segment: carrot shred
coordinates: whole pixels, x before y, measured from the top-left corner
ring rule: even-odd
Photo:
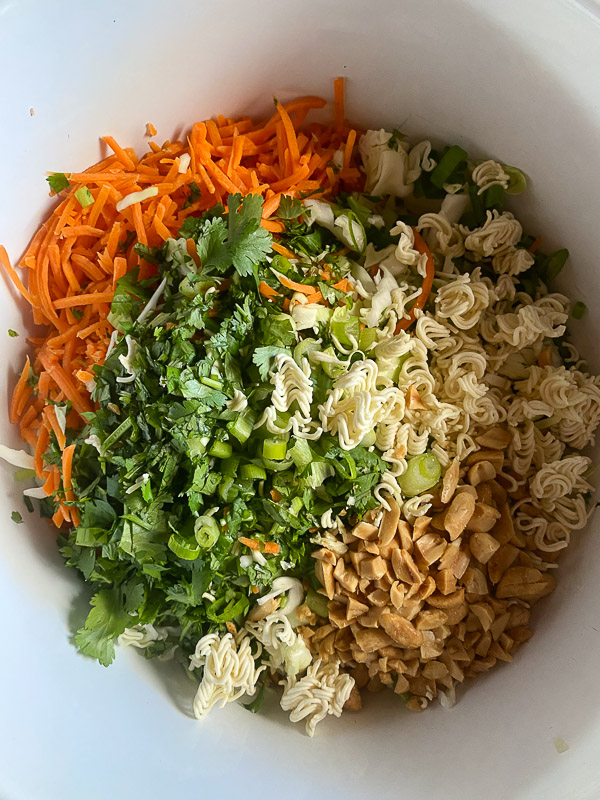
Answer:
[[[317,291],[307,295],[306,300],[307,304],[321,303],[324,299],[322,293],[319,291]],[[313,288],[315,287],[310,287]]]
[[[238,540],[239,542],[253,550],[259,550],[259,545],[258,541],[250,538],[244,537],[239,537]]]
[[[552,348],[553,347],[549,346],[542,349],[538,357],[538,366],[542,368],[548,366],[552,366]]]
[[[286,109],[277,100],[276,103],[277,110],[281,118],[287,141],[287,146],[288,146],[293,165],[297,165],[300,159],[300,155],[296,133],[290,117]]]
[[[58,422],[55,409],[53,405],[48,405],[43,409],[43,413],[56,437],[60,449],[63,450],[65,446],[66,442],[65,434],[62,430]]]
[[[396,335],[401,330],[406,330],[415,320],[415,311],[424,307],[430,294],[433,283],[435,271],[434,262],[430,251],[420,234],[415,228],[413,228],[414,238],[414,249],[427,256],[426,271],[426,275],[423,281],[420,295],[417,297],[408,317],[403,319],[398,322],[395,330]]]
[[[333,284],[333,288],[345,292],[347,292],[352,289],[352,287],[347,278],[344,278],[337,282],[338,283]]]
[[[53,302],[54,308],[59,309],[74,307],[95,303],[111,302],[114,294],[113,289],[108,291],[86,294],[80,294],[59,299]]]
[[[343,169],[347,171],[350,167],[350,164],[353,150],[356,139],[356,130],[352,129],[349,133],[344,150],[343,165]]]
[[[279,296],[279,294],[276,290],[271,287],[264,281],[260,281],[258,288],[259,291],[262,296],[268,298],[273,298]]]
[[[274,241],[272,244],[272,249],[276,252],[288,259],[297,259],[297,257],[294,253],[284,246]]]
[[[343,129],[345,112],[344,111],[344,77],[339,77],[334,80],[334,124],[335,130],[339,132]]]
[[[21,405],[24,406],[23,399],[25,395],[30,368],[30,360],[28,355],[25,364],[13,392],[9,412],[9,419],[11,423],[16,423],[18,422],[22,412]]]
[[[304,284],[299,283],[292,280],[288,278],[284,275],[277,275],[278,280],[287,288],[292,290],[306,295],[312,295],[315,291],[315,287]]]
[[[280,551],[280,546],[275,542],[264,542],[264,552],[270,554],[278,554]]]
[[[44,466],[43,456],[49,443],[49,433],[47,427],[41,427],[34,453],[34,469],[38,478],[42,478]]]
[[[0,262],[8,274],[14,285],[29,304],[33,306],[35,304],[32,297],[29,292],[24,286],[20,278],[14,269],[11,264],[4,246],[0,245]]]
[[[112,329],[108,316],[117,281],[138,265],[140,277],[153,275],[153,265],[138,256],[134,242],[155,246],[178,236],[183,220],[226,201],[229,193],[255,194],[264,196],[261,226],[273,234],[272,251],[292,260],[298,257],[276,239],[286,224],[275,216],[284,193],[298,198],[306,191],[329,197],[340,187],[349,191],[360,190],[362,178],[353,161],[358,131],[347,127],[344,109],[344,80],[339,77],[334,83],[335,124],[305,123],[308,113],[325,105],[323,98],[308,96],[277,104],[274,115],[256,124],[247,115],[236,119],[224,116],[194,124],[186,141],[149,142],[149,150],[140,158],[109,135],[103,138],[110,151],[107,157],[80,172],[69,173],[70,188],[35,234],[19,265],[27,270],[25,280],[12,265],[4,247],[0,246],[0,266],[32,309],[34,322],[45,327],[45,334],[30,340],[35,356],[27,360],[15,386],[9,408],[10,420],[19,424],[21,437],[33,447],[36,472],[43,480],[46,493],[56,496],[62,482],[66,498],[57,504],[53,520],[56,526],[77,525],[80,519],[73,505],[72,472],[74,445],[66,446],[66,438],[57,421],[55,403],[71,403],[66,425],[73,430],[85,425],[84,414],[93,408],[89,390],[95,365],[103,363]],[[124,195],[155,185],[159,193],[142,207],[138,202],[118,214],[115,206]],[[43,464],[52,432],[63,451],[62,468]],[[281,277],[283,287],[306,294],[308,302],[324,302],[321,291]],[[84,210],[74,192],[86,185],[95,201]],[[330,165],[334,152],[343,151],[343,169],[336,175]],[[282,296],[264,281],[258,291],[269,300]],[[199,187],[202,195],[184,208],[192,181]],[[184,174],[179,172],[182,154],[189,153],[190,163]],[[262,546],[256,540],[243,537],[239,541],[254,550]],[[186,245],[194,261],[199,264],[195,242]],[[344,278],[333,286],[347,292],[351,286]],[[37,391],[28,384],[32,368],[37,377]],[[265,552],[278,552],[276,543],[265,543]],[[419,304],[430,291],[425,278]],[[281,297],[284,310],[290,310],[289,297]],[[155,135],[156,129],[148,123],[147,133]]]

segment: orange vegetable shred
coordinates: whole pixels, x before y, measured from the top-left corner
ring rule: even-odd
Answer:
[[[58,420],[54,405],[69,403],[68,428],[77,429],[86,424],[84,414],[94,409],[89,389],[95,366],[103,364],[113,329],[107,318],[117,281],[137,266],[141,277],[152,278],[156,273],[155,267],[138,256],[134,249],[136,242],[159,247],[170,237],[177,237],[184,218],[204,212],[227,198],[228,193],[257,194],[263,198],[262,226],[274,235],[273,250],[291,259],[296,257],[276,239],[286,226],[276,217],[282,194],[296,198],[315,191],[325,200],[341,190],[360,191],[364,179],[356,165],[355,144],[359,131],[349,128],[345,120],[343,77],[334,80],[334,124],[307,121],[308,113],[326,106],[324,99],[308,95],[284,103],[277,101],[274,115],[255,124],[250,118],[208,120],[194,123],[181,142],[149,143],[149,151],[140,157],[108,135],[102,138],[109,151],[107,157],[80,173],[68,173],[70,186],[60,193],[58,204],[34,236],[19,263],[21,271],[13,266],[4,247],[0,245],[0,264],[13,285],[32,308],[34,322],[44,327],[43,336],[32,341],[33,351],[16,382],[9,411],[10,421],[19,424],[22,438],[33,448],[36,472],[47,494],[55,498],[54,525],[79,524],[75,505],[77,488],[73,462],[76,444],[69,444]],[[117,205],[125,196],[155,186],[159,193],[118,212]],[[280,277],[282,285],[307,295],[309,302],[325,302],[318,290]],[[46,463],[45,456],[52,439],[62,451],[61,468]],[[74,194],[85,185],[95,200],[83,209]],[[336,175],[330,167],[335,151],[343,152],[343,169]],[[280,294],[263,282],[258,288],[263,297],[273,300]],[[189,166],[184,175],[179,172],[180,158],[189,155]],[[258,541],[241,537],[240,543],[258,550]],[[279,552],[278,544],[267,542],[265,552]],[[145,134],[155,137],[157,129],[148,122]],[[200,187],[200,196],[190,195],[189,184]],[[197,249],[190,246],[189,251],[196,260]],[[348,289],[343,280],[335,288]],[[289,309],[289,300],[284,298],[283,309]]]

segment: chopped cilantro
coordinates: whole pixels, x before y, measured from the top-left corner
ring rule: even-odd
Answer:
[[[57,194],[71,185],[66,174],[58,172],[50,175],[46,178],[46,180],[50,186],[51,189]]]
[[[118,251],[127,251],[131,245],[136,239],[136,232],[133,230],[127,230],[126,233],[125,238],[118,243]]]
[[[277,211],[277,215],[280,219],[289,220],[298,218],[303,212],[303,208],[299,199],[287,195],[283,195],[281,198],[279,207]]]
[[[261,227],[262,197],[229,195],[227,211],[218,205],[199,217],[187,217],[177,239],[169,239],[161,248],[136,246],[136,254],[156,265],[157,275],[141,282],[135,268],[117,282],[109,319],[121,334],[109,358],[94,368],[94,410],[85,414],[87,425],[79,434],[71,473],[76,501],[62,501],[76,508],[81,523],[60,541],[62,557],[91,583],[94,594],[87,620],[74,639],[80,650],[108,666],[114,658],[114,641],[127,626],[149,623],[181,632],[148,647],[146,655],[157,655],[175,643],[187,657],[205,632],[225,630],[227,621],[238,625],[253,601],[250,585],[267,592],[282,571],[281,561],[295,565],[290,573],[315,583],[312,537],[324,512],[341,513],[352,494],[357,517],[378,504],[372,493],[387,466],[377,454],[360,447],[342,452],[336,437],[326,432],[309,444],[286,433],[271,449],[263,447],[270,432],[260,420],[272,405],[271,373],[278,354],[299,358],[319,343],[304,345],[291,316],[277,303],[266,303],[258,290],[259,281],[274,281],[268,257],[273,237]],[[331,254],[331,281],[302,273],[303,266],[288,264],[290,277],[320,288],[333,305],[345,297],[333,287],[340,269],[334,255],[340,244],[319,228],[310,229],[296,217],[302,206],[292,199],[283,201],[287,232],[299,246],[297,252]],[[278,544],[278,553],[267,553],[265,564],[240,562],[240,536]],[[333,383],[326,370],[314,368],[314,420]],[[288,413],[277,412],[273,424],[285,431],[296,408],[293,404]],[[46,463],[60,465],[62,453],[52,437]],[[156,305],[140,318],[159,282],[165,281]],[[49,497],[41,502],[42,514],[52,516],[58,503]],[[198,260],[188,253],[188,238],[196,242]],[[135,376],[131,383],[118,381],[127,374]],[[265,456],[265,452],[286,455],[285,459]],[[262,694],[249,705],[258,708]],[[215,520],[202,526],[200,518]],[[274,503],[271,492],[283,498]]]
[[[182,206],[182,210],[186,209],[194,203],[201,198],[201,190],[197,183],[193,181],[188,186],[189,190],[189,194],[186,200]]]
[[[19,333],[9,328],[8,330],[8,334],[9,336],[14,338],[19,336]]]
[[[11,514],[11,518],[14,523],[19,524],[23,522],[23,518],[20,512],[18,511],[13,511]]]

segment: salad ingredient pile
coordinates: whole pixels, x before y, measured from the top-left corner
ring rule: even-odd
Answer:
[[[319,720],[361,706],[361,691],[390,687],[416,712],[437,697],[451,706],[457,685],[511,656],[530,637],[530,606],[553,589],[558,556],[590,516],[590,459],[579,452],[592,442],[600,417],[599,378],[587,374],[565,330],[569,316],[579,319],[586,309],[551,288],[569,253],[544,254],[504,204],[527,185],[522,171],[495,161],[473,162],[457,144],[437,150],[427,141],[412,144],[399,131],[351,129],[344,117],[342,80],[336,80],[333,124],[305,121],[326,102],[313,96],[279,104],[266,122],[221,117],[194,125],[186,142],[165,142],[141,158],[105,136],[112,155],[82,173],[53,173],[47,181],[62,200],[36,235],[23,259],[25,281],[0,246],[0,261],[43,328],[16,384],[9,413],[32,452],[3,450],[0,455],[38,479],[25,493],[58,528],[61,554],[93,588],[90,613],[74,639],[82,652],[109,666],[117,644],[137,647],[146,657],[177,658],[197,681],[192,711],[199,717],[244,695],[256,712],[269,685],[282,685],[281,706],[312,735]]]

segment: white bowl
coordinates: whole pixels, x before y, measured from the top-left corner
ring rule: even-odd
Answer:
[[[16,258],[50,206],[44,177],[47,170],[77,170],[99,158],[98,136],[110,132],[121,142],[143,149],[145,123],[152,120],[163,139],[197,119],[220,113],[268,113],[274,94],[283,101],[303,92],[331,97],[333,76],[347,76],[347,114],[361,124],[395,126],[413,134],[424,133],[521,166],[532,178],[532,189],[518,206],[531,231],[542,234],[547,247],[568,246],[573,258],[562,282],[575,299],[585,299],[591,313],[576,327],[592,366],[600,369],[597,261],[600,250],[600,102],[600,14],[596,0],[505,0],[493,3],[482,0],[230,0],[226,4],[187,0],[84,3],[5,0],[0,6],[1,144],[0,239]],[[193,691],[184,678],[166,675],[135,654],[121,652],[110,670],[78,655],[69,641],[69,625],[82,586],[61,564],[50,528],[32,516],[21,527],[10,522],[10,512],[22,503],[10,467],[0,467],[4,490],[0,499],[0,601],[2,609],[0,796],[14,800],[126,797],[219,797],[358,798],[589,798],[600,797],[600,738],[599,623],[600,543],[594,523],[576,538],[559,572],[559,587],[535,614],[536,636],[510,664],[472,683],[451,712],[435,707],[418,717],[404,712],[394,696],[379,697],[366,711],[323,723],[313,741],[288,724],[281,712],[255,716],[234,705],[199,722],[182,713]],[[24,337],[5,340],[1,397],[7,398],[27,346]],[[4,328],[28,329],[29,315],[3,283],[0,300]],[[16,447],[19,438],[1,413],[0,441]],[[552,742],[560,736],[570,748],[560,756]]]

